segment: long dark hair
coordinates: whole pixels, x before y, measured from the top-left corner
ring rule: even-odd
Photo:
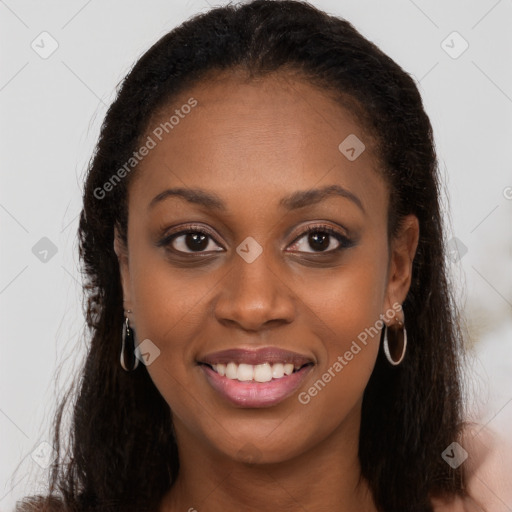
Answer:
[[[394,236],[405,214],[414,214],[419,218],[420,234],[410,290],[403,305],[409,342],[407,356],[399,367],[390,367],[381,351],[363,397],[359,452],[363,478],[367,479],[378,508],[383,511],[431,511],[430,496],[465,494],[463,466],[453,470],[440,455],[460,434],[463,426],[460,373],[462,336],[447,279],[440,202],[440,185],[432,129],[415,82],[404,70],[343,19],[329,15],[308,4],[292,0],[259,0],[216,8],[193,17],[164,36],[143,55],[123,81],[103,123],[100,137],[86,177],[78,234],[83,267],[86,317],[91,345],[74,394],[68,394],[59,404],[54,425],[54,444],[59,454],[51,470],[48,504],[63,503],[66,510],[81,511],[95,510],[154,511],[176,478],[180,467],[169,407],[153,383],[143,364],[129,374],[120,367],[119,358],[124,311],[118,260],[113,250],[114,228],[117,224],[122,238],[127,244],[127,190],[137,168],[121,180],[101,199],[97,192],[141,145],[153,116],[188,86],[208,78],[208,72],[242,70],[251,78],[287,69],[318,86],[358,114],[361,123],[375,139],[382,175],[390,187],[388,237]],[[75,396],[71,432],[66,432],[70,453],[62,454],[61,421],[68,396]]]

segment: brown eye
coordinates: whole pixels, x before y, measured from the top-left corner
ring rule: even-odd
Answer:
[[[354,243],[346,237],[329,226],[311,226],[290,246],[293,251],[309,253],[326,253],[335,252],[344,248],[350,247]],[[308,250],[309,248],[313,250]]]
[[[187,254],[222,251],[224,249],[218,245],[210,234],[204,230],[199,228],[194,229],[184,230],[170,235],[163,239],[158,245],[167,247],[171,250],[175,252]],[[215,249],[216,246],[220,249]]]
[[[329,247],[331,240],[332,236],[329,234],[320,232],[308,233],[308,242],[311,247],[316,250],[322,251],[326,251]]]

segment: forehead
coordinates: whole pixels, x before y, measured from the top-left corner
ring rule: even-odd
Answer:
[[[288,195],[290,190],[305,189],[337,183],[350,190],[367,202],[384,186],[378,170],[378,160],[373,151],[373,141],[353,112],[333,100],[328,94],[305,81],[281,73],[250,80],[236,73],[219,73],[187,89],[158,111],[151,120],[143,140],[152,139],[154,146],[138,165],[132,193],[136,200],[148,202],[165,188],[170,186],[210,188],[226,198],[243,196],[253,199],[259,191],[266,198]]]

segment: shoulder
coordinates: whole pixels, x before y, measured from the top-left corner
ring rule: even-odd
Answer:
[[[467,458],[463,461],[466,480],[467,497],[455,497],[450,500],[438,499],[432,499],[432,503],[434,512],[479,512],[483,510],[487,512],[496,512],[512,508],[512,440],[504,438],[484,425],[473,423],[468,423],[463,432],[459,444],[466,453],[462,452]]]
[[[55,497],[38,495],[36,496],[28,496],[16,502],[14,512],[68,512],[68,511],[61,499]]]
[[[466,469],[468,493],[481,503],[485,511],[492,512],[512,508],[512,437],[505,438],[484,425],[472,424],[466,430],[461,442],[465,444],[465,449],[468,453],[468,464]]]

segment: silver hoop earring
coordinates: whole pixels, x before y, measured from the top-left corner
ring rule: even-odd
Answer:
[[[407,342],[407,334],[405,324],[400,321],[399,320],[395,326],[385,326],[384,331],[383,348],[387,359],[391,365],[396,366],[400,364],[404,358],[406,352]],[[390,346],[390,337],[391,339],[391,349]]]
[[[135,337],[133,329],[131,329],[129,325],[129,321],[128,317],[125,317],[125,322],[123,323],[122,340],[122,344],[120,358],[120,363],[122,367],[126,372],[135,370],[138,366],[139,362],[137,355],[139,347],[135,348]],[[126,350],[130,351],[128,352],[133,352],[134,356],[134,364],[133,368],[129,369],[126,364],[125,351]],[[129,309],[127,312],[131,312]]]

